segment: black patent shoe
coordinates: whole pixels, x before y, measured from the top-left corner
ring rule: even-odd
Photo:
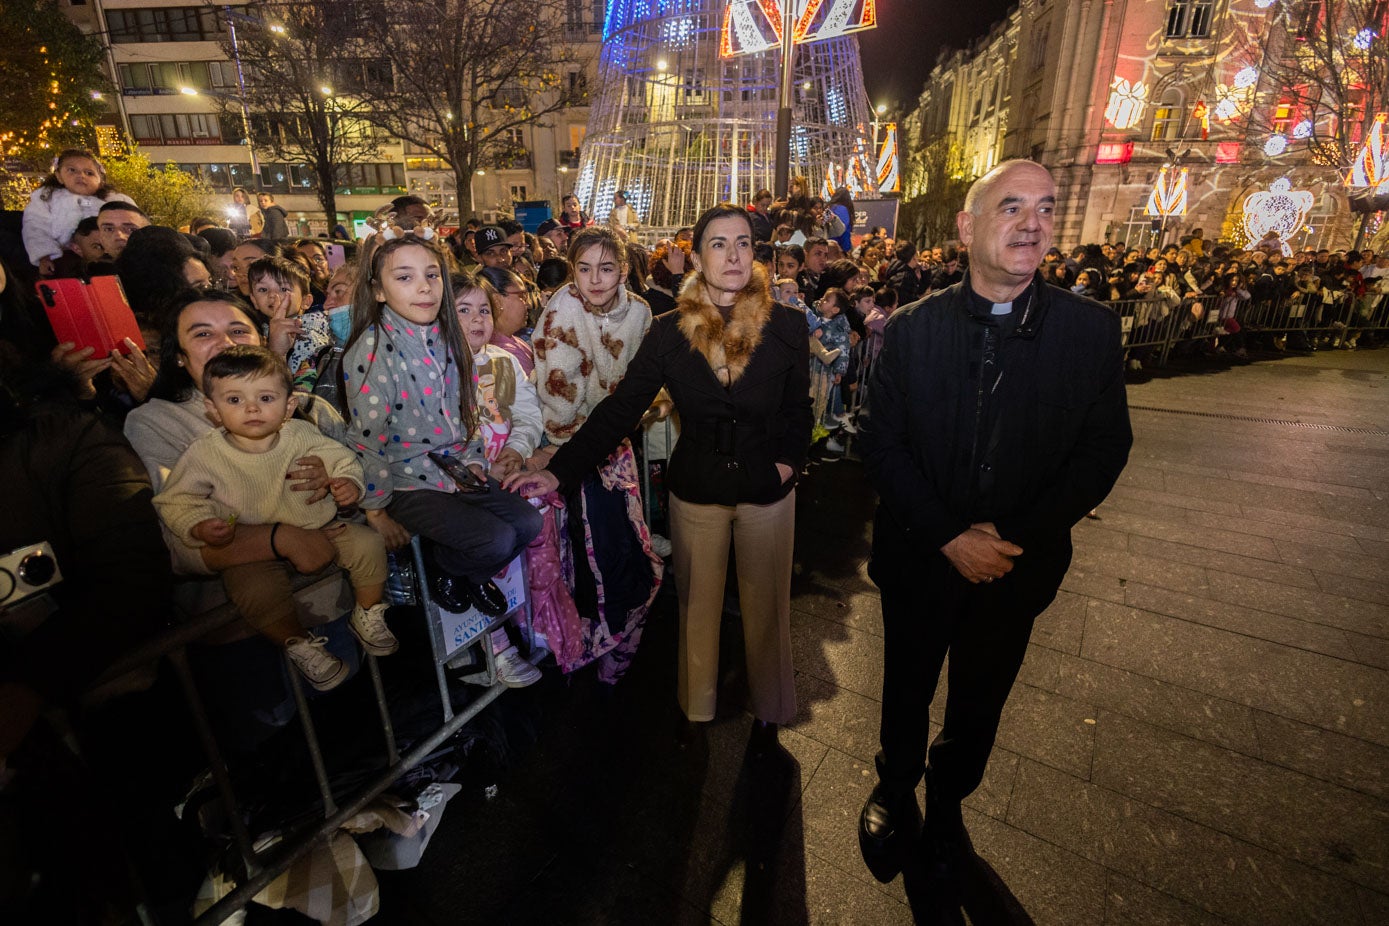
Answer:
[[[465,578],[458,579],[468,599],[478,611],[487,616],[501,616],[507,612],[507,600],[496,584],[490,579],[477,583]]]
[[[778,725],[773,722],[769,722],[754,718],[751,729],[748,748],[749,754],[755,759],[760,759],[775,751],[779,748],[778,733]]]
[[[468,579],[447,574],[436,567],[430,576],[430,594],[434,601],[445,610],[457,614],[462,614],[471,607],[472,601],[466,590]]]
[[[875,878],[882,883],[890,883],[900,872],[907,855],[918,841],[922,826],[922,815],[914,791],[900,797],[888,793],[880,783],[868,798],[861,812],[859,824],[859,844],[865,863]]]

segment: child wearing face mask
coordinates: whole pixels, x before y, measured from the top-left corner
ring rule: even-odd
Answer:
[[[114,191],[107,182],[104,167],[91,152],[80,149],[69,149],[62,152],[55,162],[53,171],[31,195],[23,214],[22,237],[31,263],[46,277],[54,275],[54,262],[66,253],[79,223],[86,218],[94,217],[105,202],[119,201],[134,204],[130,197]]]

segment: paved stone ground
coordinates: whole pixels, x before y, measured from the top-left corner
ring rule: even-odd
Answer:
[[[1039,620],[983,786],[967,803],[966,818],[978,850],[1006,886],[993,916],[973,910],[972,920],[1072,924],[1389,924],[1389,350],[1278,358],[1228,370],[1194,369],[1130,385],[1136,443],[1128,469],[1097,520],[1077,527],[1075,562],[1057,601]],[[421,868],[382,878],[383,922],[421,924],[911,923],[914,917],[901,881],[879,886],[860,861],[855,832],[858,809],[873,784],[882,642],[879,600],[864,574],[871,500],[852,461],[818,464],[801,490],[793,622],[801,716],[781,737],[788,754],[772,762],[747,762],[737,618],[725,626],[727,679],[708,741],[682,753],[673,746],[673,603],[662,602],[632,673],[616,695],[606,696],[585,680],[546,683],[498,702],[509,730],[534,731],[533,748],[514,733],[519,760],[491,776],[501,785],[496,799],[453,802]]]

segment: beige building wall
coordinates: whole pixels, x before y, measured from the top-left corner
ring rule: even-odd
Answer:
[[[266,152],[255,151],[259,175],[252,171],[252,152],[242,143],[239,118],[228,119],[221,111],[237,97],[233,65],[220,46],[224,36],[213,27],[219,8],[191,0],[54,0],[80,29],[106,39],[109,76],[118,89],[110,98],[112,123],[120,126],[157,163],[173,162],[207,177],[228,200],[231,186],[269,188],[289,214],[291,233],[324,234],[327,229],[316,194],[304,184],[308,172],[296,165],[276,163]],[[489,220],[512,211],[515,201],[533,199],[557,201],[561,192],[571,191],[589,110],[581,93],[574,96],[576,102],[540,125],[519,129],[516,158],[473,177],[477,213]],[[457,199],[452,172],[412,152],[399,139],[380,138],[380,157],[357,173],[352,192],[337,195],[339,213],[369,213],[403,192],[417,193],[438,206],[449,220],[456,220]],[[590,63],[586,71],[566,79],[566,87],[593,87],[601,32],[601,0],[570,4],[566,36]],[[185,41],[145,40],[147,32],[111,30],[153,9],[189,9],[205,10],[212,19]],[[198,89],[197,96],[182,92],[182,88]]]

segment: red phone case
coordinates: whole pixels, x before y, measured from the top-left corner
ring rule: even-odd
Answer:
[[[124,339],[129,338],[143,351],[145,344],[133,311],[128,303],[118,276],[98,276],[89,282],[78,279],[43,280],[36,284],[36,289],[45,309],[51,326],[60,343],[72,342],[77,350],[94,346],[93,359],[104,359],[114,352],[124,353]]]

